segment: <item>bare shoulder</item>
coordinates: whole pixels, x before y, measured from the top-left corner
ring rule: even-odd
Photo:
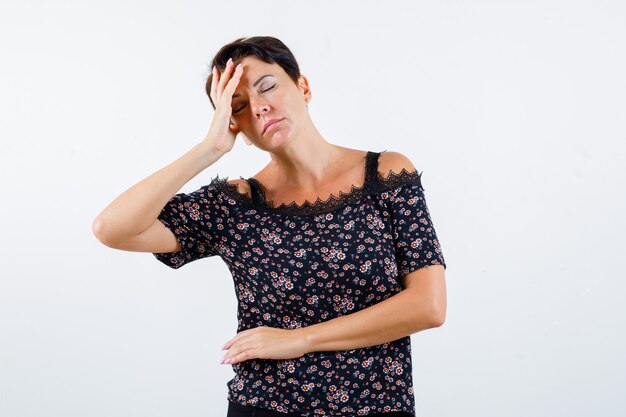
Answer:
[[[249,182],[243,179],[233,179],[228,181],[227,182],[232,185],[236,185],[239,193],[248,195],[248,197],[251,197],[252,193],[251,192],[251,188]]]
[[[378,172],[386,179],[390,174],[390,170],[396,174],[399,174],[403,169],[408,172],[412,172],[416,170],[410,159],[400,152],[386,151],[381,153],[378,159]]]

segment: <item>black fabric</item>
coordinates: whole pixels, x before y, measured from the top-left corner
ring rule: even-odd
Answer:
[[[253,179],[253,196],[238,192],[237,185],[218,178],[191,194],[178,193],[165,207],[159,217],[173,232],[183,248],[181,252],[154,254],[158,260],[172,268],[178,268],[201,258],[217,255],[225,262],[231,272],[238,303],[237,332],[262,326],[287,329],[301,328],[350,314],[378,303],[402,291],[402,277],[418,269],[434,265],[446,266],[440,244],[431,220],[419,172],[405,170],[380,174],[378,166],[379,153],[369,151],[365,157],[363,168],[365,181],[347,193],[340,192],[323,201],[275,205],[267,199],[261,184]],[[415,414],[415,407],[412,377],[411,337],[407,336],[379,345],[340,351],[314,351],[297,358],[283,360],[253,359],[231,364],[235,375],[227,384],[229,401],[284,413],[318,416],[370,415],[400,411]]]
[[[371,192],[377,184],[378,178],[377,172],[378,164],[378,159],[381,153],[368,152],[366,159],[366,167],[365,182],[364,187],[367,192]]]
[[[255,204],[260,204],[261,202],[262,196],[262,192],[260,186],[260,185],[254,178],[250,178],[247,180],[250,185],[251,189],[252,199]]]
[[[300,417],[307,416],[314,417],[314,415],[306,413],[307,414],[299,414],[280,412],[263,408],[250,406],[246,406],[230,401],[228,401],[227,417]],[[365,415],[368,417],[414,417],[414,415],[410,413],[401,411],[394,411],[396,412],[378,413],[372,413]],[[346,417],[357,417],[357,415],[351,414],[342,416]]]

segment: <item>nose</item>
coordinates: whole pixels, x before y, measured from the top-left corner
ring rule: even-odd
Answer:
[[[261,116],[269,111],[269,106],[268,104],[263,102],[258,102],[260,103],[255,103],[251,104],[252,109],[253,107],[254,112],[257,116]]]

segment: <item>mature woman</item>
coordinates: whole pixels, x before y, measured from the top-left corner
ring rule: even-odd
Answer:
[[[241,38],[223,47],[214,58],[206,89],[215,111],[207,136],[183,156],[126,190],[99,214],[93,225],[94,234],[107,246],[128,251],[151,252],[158,260],[175,269],[196,260],[217,255],[227,264],[233,276],[238,303],[238,327],[236,335],[225,344],[225,363],[231,364],[236,375],[228,384],[229,416],[367,415],[371,416],[416,415],[412,379],[410,334],[442,325],[446,317],[445,261],[426,203],[420,176],[408,158],[397,152],[377,152],[347,148],[327,142],[317,130],[306,107],[313,97],[306,77],[300,74],[295,58],[282,42],[272,37]],[[271,161],[253,177],[227,181],[218,177],[192,193],[178,193],[186,183],[230,151],[239,135],[248,143],[268,153]]]

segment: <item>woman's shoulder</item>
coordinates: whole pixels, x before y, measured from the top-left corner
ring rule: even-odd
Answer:
[[[215,178],[210,179],[209,183],[202,187],[203,190],[207,190],[211,192],[215,192],[220,193],[225,191],[229,191],[236,190],[241,194],[246,194],[249,198],[251,195],[251,189],[249,183],[242,177],[236,179],[228,180],[228,177],[220,177],[219,174]]]
[[[241,194],[244,194],[251,198],[252,194],[251,189],[251,187],[248,181],[244,179],[235,179],[231,180],[228,180],[227,183],[229,184],[237,187],[237,191]]]
[[[378,161],[378,172],[384,179],[388,179],[392,173],[399,175],[403,170],[408,173],[415,172],[416,168],[410,159],[402,153],[394,151],[382,151],[379,156]]]

